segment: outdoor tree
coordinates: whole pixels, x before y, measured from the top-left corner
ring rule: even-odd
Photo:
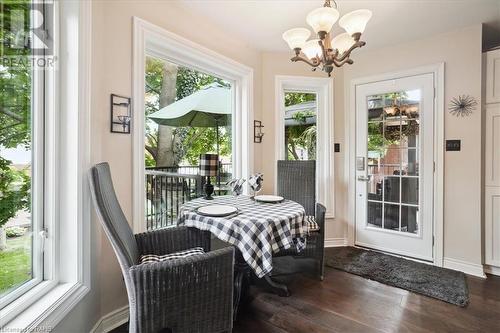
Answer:
[[[31,69],[29,61],[25,61],[24,65],[8,66],[0,66],[0,150],[7,148],[23,148],[30,151],[31,135],[30,131],[31,117]],[[27,172],[16,170],[11,162],[0,155],[0,249],[5,248],[5,231],[3,227],[21,209],[30,209],[29,200],[30,178]],[[4,43],[4,54],[21,58],[27,58],[30,54],[30,48],[10,48]],[[9,10],[16,9],[22,12],[29,13],[29,3],[20,1],[10,5]],[[5,43],[15,38],[10,30],[2,28],[0,32],[0,39]],[[8,11],[1,11],[0,18],[6,28],[10,23],[10,16]],[[29,20],[27,16],[25,22],[29,25]]]
[[[297,149],[300,148],[307,150],[309,160],[310,159],[316,159],[316,125],[306,124],[306,119],[315,115],[315,112],[303,112],[301,111],[294,114],[293,119],[299,124],[294,126],[288,126],[285,131],[285,137],[288,159],[299,160],[300,158],[297,153]],[[299,104],[310,101],[316,101],[316,94],[310,93],[302,93],[294,92],[285,94],[285,107]]]
[[[181,161],[185,161],[193,165],[197,165],[199,154],[215,150],[216,128],[203,128],[158,126],[146,123],[146,166],[177,166]],[[151,114],[176,101],[188,96],[213,82],[229,87],[226,81],[201,72],[167,62],[163,60],[149,57],[146,62],[146,116]],[[223,128],[221,132],[220,141],[221,155],[229,155],[231,150],[231,136],[229,128]]]

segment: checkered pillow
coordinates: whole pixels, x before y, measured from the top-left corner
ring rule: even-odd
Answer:
[[[153,254],[146,255],[142,255],[140,259],[140,264],[158,262],[169,260],[184,258],[205,253],[202,247],[196,247],[187,250],[176,252],[170,254],[164,255],[151,255]]]
[[[305,216],[305,220],[308,225],[308,228],[310,232],[320,231],[319,230],[321,229],[315,220],[315,216]]]

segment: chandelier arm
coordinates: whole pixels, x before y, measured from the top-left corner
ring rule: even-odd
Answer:
[[[316,59],[316,61],[311,61],[301,56],[294,56],[296,57],[292,57],[291,60],[293,62],[301,61],[306,63],[310,65],[312,67],[317,67],[320,65],[321,61],[318,57],[312,59]]]
[[[354,63],[353,59],[347,58],[341,61],[339,61],[335,59],[333,59],[333,64],[337,67],[342,67],[345,63],[346,65],[346,63],[350,65]]]
[[[352,51],[357,48],[360,48],[366,44],[364,41],[359,41],[355,43],[345,52],[343,54],[340,58],[336,58],[336,60],[340,62],[349,57]]]

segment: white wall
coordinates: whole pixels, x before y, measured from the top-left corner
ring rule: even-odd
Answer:
[[[254,100],[255,118],[259,120],[261,102],[260,91],[261,59],[260,54],[227,32],[201,17],[195,16],[179,8],[175,4],[165,1],[125,1],[93,1],[92,20],[93,31],[92,86],[92,138],[93,162],[108,161],[111,168],[116,192],[126,216],[131,222],[132,212],[132,135],[113,134],[109,133],[109,94],[114,93],[131,97],[132,89],[132,17],[137,16],[246,65],[254,69]],[[126,290],[116,257],[95,216],[92,223],[92,291],[84,299],[53,331],[62,333],[77,332],[88,332],[102,316],[127,304]],[[255,168],[260,169],[261,148],[255,145]]]

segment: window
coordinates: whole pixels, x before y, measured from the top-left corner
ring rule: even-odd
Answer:
[[[38,59],[43,59],[46,49],[42,49],[40,43],[45,44],[45,39],[40,32],[49,29],[50,21],[40,22],[49,8],[40,4],[34,4],[27,1],[2,2],[1,7],[2,64],[0,67],[0,223],[0,308],[5,306],[44,279],[43,259],[44,231],[43,201],[44,165],[45,72],[51,69]]]
[[[133,91],[132,100],[133,106],[132,125],[134,146],[133,151],[133,229],[136,233],[173,223],[171,218],[176,215],[177,203],[181,204],[186,195],[186,191],[191,194],[191,186],[188,179],[195,179],[196,175],[180,175],[181,167],[192,167],[196,160],[196,156],[190,153],[177,161],[180,170],[174,165],[174,173],[164,180],[156,179],[147,184],[147,176],[154,174],[155,170],[145,170],[154,166],[156,162],[152,163],[151,156],[144,154],[147,144],[146,103],[155,103],[156,98],[154,93],[148,97],[148,93],[146,81],[148,73],[146,67],[149,61],[158,61],[164,66],[169,64],[179,71],[189,71],[198,82],[196,89],[203,91],[208,86],[201,81],[211,84],[217,84],[229,89],[225,91],[225,95],[229,92],[229,98],[225,97],[213,99],[216,103],[229,104],[231,119],[227,118],[219,127],[221,167],[220,179],[221,187],[214,183],[215,191],[225,191],[222,187],[225,177],[248,177],[253,171],[253,147],[251,134],[253,121],[253,70],[248,67],[182,37],[174,34],[134,16],[133,25]],[[182,92],[170,90],[173,95],[171,101],[187,95]],[[212,136],[212,146],[204,145],[210,152],[216,152],[217,148]],[[185,126],[175,126],[179,134],[186,130],[195,131]],[[217,134],[213,129],[205,129],[206,133]],[[197,143],[204,141],[205,136],[201,136]],[[171,171],[155,171],[168,174]],[[151,197],[146,199],[146,193],[150,193]],[[147,214],[153,215],[146,219]]]
[[[285,151],[285,156],[287,160],[316,160],[316,150],[317,140],[316,136],[317,130],[316,122],[317,108],[317,98],[316,93],[295,91],[287,91],[285,94],[285,113],[284,117]]]
[[[225,184],[232,178],[232,115],[233,111],[232,100],[232,84],[228,81],[213,75],[152,56],[147,56],[145,66],[145,95],[144,105],[145,115],[144,142],[146,215],[147,229],[153,229],[175,225],[180,206],[185,202],[201,195],[200,190],[205,180],[198,176],[200,154],[210,153],[217,154],[219,158],[218,174],[210,180],[215,185],[215,194],[225,194],[227,190]]]
[[[21,331],[27,328],[50,330],[88,291],[90,274],[88,261],[89,251],[90,200],[86,184],[90,158],[88,126],[90,114],[88,83],[90,52],[90,2],[39,0],[0,1],[0,221],[2,229],[0,243],[3,248],[0,252],[0,324],[5,331]]]
[[[324,204],[327,209],[326,218],[334,218],[334,200],[333,193],[334,183],[333,144],[334,140],[333,129],[333,78],[304,77],[296,76],[285,76],[277,75],[275,79],[275,106],[277,111],[275,121],[275,139],[276,145],[275,160],[316,160],[316,194],[317,202]]]

